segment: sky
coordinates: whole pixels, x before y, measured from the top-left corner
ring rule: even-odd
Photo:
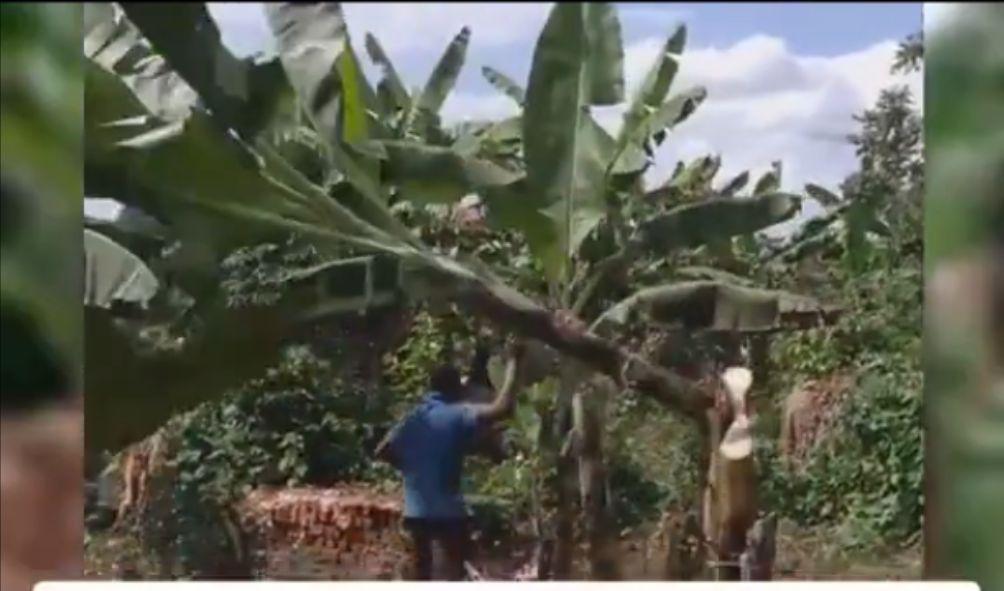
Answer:
[[[939,3],[618,3],[625,53],[625,75],[628,93],[633,91],[678,23],[687,24],[688,41],[674,89],[678,91],[700,84],[707,88],[709,97],[693,116],[670,135],[656,155],[656,164],[645,179],[652,185],[665,179],[680,158],[686,160],[707,154],[722,155],[721,180],[748,169],[754,176],[767,170],[774,159],[784,162],[783,190],[799,191],[807,181],[833,188],[857,166],[853,149],[843,138],[857,128],[851,116],[873,105],[883,87],[906,83],[921,101],[922,75],[896,76],[888,72],[899,40],[921,29],[925,10],[929,21],[944,19],[951,6]],[[464,26],[471,26],[472,36],[463,73],[441,112],[445,123],[515,115],[517,106],[482,79],[481,66],[490,65],[525,85],[534,46],[552,3],[342,3],[350,33],[359,55],[366,56],[360,44],[366,32],[372,32],[381,42],[408,86],[421,86],[452,37]],[[239,56],[272,51],[272,41],[260,3],[209,3],[209,10],[221,29],[224,42]],[[599,123],[614,132],[620,123],[623,107],[597,109]],[[377,70],[363,57],[370,79],[376,81]],[[805,217],[817,213],[809,204]]]

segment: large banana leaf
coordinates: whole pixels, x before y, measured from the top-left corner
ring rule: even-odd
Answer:
[[[133,206],[123,207],[121,212],[112,220],[92,218],[85,214],[84,221],[84,227],[95,231],[111,239],[142,260],[148,260],[159,255],[163,249],[173,237],[170,230],[159,221]]]
[[[561,252],[552,246],[556,243],[556,228],[552,219],[548,217],[540,210],[534,207],[536,202],[524,178],[505,187],[490,187],[480,193],[487,207],[487,219],[490,225],[497,230],[518,229],[534,253],[545,268],[555,268],[562,266]]]
[[[680,206],[665,213],[654,216],[641,224],[632,239],[633,245],[654,254],[666,254],[677,249],[701,246],[715,239],[723,239],[755,232],[790,218],[800,211],[801,199],[793,194],[773,193],[745,199],[717,198]]]
[[[88,182],[94,170],[121,181],[118,194],[109,195],[171,221],[176,228],[194,233],[205,231],[204,240],[229,233],[250,241],[266,237],[278,225],[289,231],[302,231],[346,240],[365,248],[394,250],[402,244],[338,203],[262,146],[262,154],[253,153],[240,140],[220,129],[205,112],[195,108],[188,118],[154,127],[149,118],[128,118],[143,107],[120,80],[89,62],[85,98],[88,127],[85,135]],[[238,215],[248,223],[239,225],[222,223],[220,216]],[[102,124],[98,117],[116,121],[115,125]]]
[[[379,178],[381,150],[368,140],[366,114],[375,109],[376,100],[362,75],[350,43],[342,11],[338,3],[279,3],[265,5],[270,26],[278,41],[283,66],[303,105],[318,131],[327,142],[332,162],[362,198],[353,202],[353,208],[364,218],[400,240],[417,245],[417,241],[408,229],[393,216],[386,206],[389,195]]]
[[[350,50],[347,29],[340,3],[269,3],[264,6],[270,29],[277,40],[282,65],[304,108],[318,132],[327,143],[336,145],[339,120],[341,113],[342,82],[340,78],[339,59]]]
[[[378,107],[376,95],[361,72],[360,62],[352,48],[340,3],[319,2],[301,3],[268,3],[265,8],[268,23],[277,41],[282,66],[300,101],[318,132],[327,143],[335,148],[341,148],[341,141],[355,145],[371,137],[383,137],[386,133],[374,115]]]
[[[650,138],[651,133],[646,134],[639,128],[643,126],[651,128],[655,127],[650,123],[645,125],[645,120],[650,118],[663,104],[678,70],[678,60],[686,41],[686,28],[681,24],[667,40],[662,51],[646,74],[624,116],[623,123],[617,137],[618,145],[625,145],[640,136],[644,139]],[[667,126],[663,125],[657,131]]]
[[[707,155],[696,159],[689,164],[677,168],[665,186],[648,193],[645,198],[649,200],[668,200],[673,203],[700,201],[712,196],[711,182],[721,166],[721,160],[720,156]]]
[[[439,128],[438,114],[447,97],[454,87],[464,63],[471,33],[469,27],[464,27],[453,39],[433,70],[423,89],[414,102],[408,123],[409,130],[424,138],[429,137],[430,130]]]
[[[821,186],[811,183],[805,184],[805,190],[808,195],[820,203],[822,206],[827,208],[837,206],[842,200],[840,196]]]
[[[152,2],[148,3],[120,3],[122,10],[158,53],[166,59],[171,69],[183,78],[195,89],[218,120],[250,137],[265,127],[270,120],[282,95],[289,90],[277,59],[256,65],[251,59],[239,60],[222,43],[219,30],[203,3]]]
[[[749,171],[743,171],[743,172],[734,177],[729,181],[720,189],[716,193],[722,197],[732,197],[746,186],[749,181]]]
[[[594,3],[559,3],[554,6],[534,51],[523,119],[524,148],[530,194],[522,200],[527,208],[545,209],[556,227],[555,240],[549,244],[531,244],[553,282],[568,279],[570,263],[582,241],[605,215],[604,178],[611,155],[601,144],[603,138],[588,113],[588,106],[615,104],[623,99],[623,55],[619,22],[611,5]]]
[[[755,198],[735,199],[727,197],[707,199],[682,205],[648,219],[640,224],[622,248],[593,267],[577,292],[572,309],[578,312],[584,310],[604,282],[619,269],[631,264],[643,254],[662,257],[680,249],[706,246],[729,267],[733,260],[732,237],[747,235],[790,218],[800,210],[800,198],[785,194],[772,194]],[[668,186],[646,194],[647,199],[669,199],[681,190],[678,186]],[[713,158],[698,159],[691,167],[704,175],[709,166],[716,171],[718,165]],[[687,184],[684,180],[686,168],[678,168],[669,184]],[[697,179],[711,178],[712,174]]]
[[[159,288],[159,281],[149,268],[136,256],[109,238],[89,229],[83,229],[85,269],[83,305],[88,306],[110,309],[123,304],[145,309],[156,294]]]
[[[477,154],[488,157],[515,156],[518,152],[522,131],[522,116],[517,116],[492,123],[486,122],[475,124],[467,124],[460,130],[452,147],[456,152],[467,156],[472,156]]]
[[[145,109],[139,107],[132,115],[149,113],[164,121],[174,121],[186,118],[200,97],[186,81],[169,67],[163,58],[152,51],[137,28],[110,3],[87,3],[85,7],[91,26],[84,39],[84,55],[103,68],[119,77],[130,89]],[[90,106],[100,108],[110,107],[100,102]],[[100,123],[108,123],[112,119],[104,118]],[[86,115],[94,119],[89,111]]]
[[[713,281],[680,282],[641,290],[608,310],[597,322],[597,326],[625,324],[642,315],[652,321],[671,327],[693,331],[698,330],[740,332],[753,332],[774,331],[793,325],[803,326],[815,320],[822,323],[833,313],[833,309],[827,309],[811,298],[785,292],[749,288]]]
[[[651,138],[667,131],[690,117],[705,99],[707,95],[706,89],[702,87],[695,87],[677,95],[666,102],[654,108],[639,116],[638,120],[632,120],[630,127],[623,128],[619,137],[619,147],[622,151],[624,146],[642,146]],[[622,154],[618,160],[624,159]]]
[[[494,68],[487,66],[482,66],[482,73],[487,81],[501,92],[512,99],[522,108],[525,103],[525,90],[509,77]]]
[[[754,186],[753,195],[757,196],[778,191],[781,185],[782,165],[781,161],[774,161],[771,165],[771,170],[760,177]]]
[[[385,168],[386,179],[398,185],[402,197],[412,201],[426,203],[452,203],[473,192],[489,188],[506,186],[519,180],[520,176],[489,161],[461,156],[453,149],[406,141],[387,141],[382,143],[388,156]]]
[[[382,69],[383,78],[377,83],[377,94],[380,99],[386,115],[392,115],[399,110],[408,110],[411,106],[411,99],[405,85],[394,67],[392,62],[375,36],[368,32],[365,37],[365,48],[372,61]]]

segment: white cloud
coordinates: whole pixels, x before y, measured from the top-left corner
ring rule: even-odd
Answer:
[[[441,113],[443,121],[448,124],[456,123],[466,120],[474,121],[481,120],[499,120],[519,114],[519,109],[515,102],[507,96],[497,93],[487,95],[478,93],[460,92],[453,92],[446,100]]]
[[[757,34],[725,48],[708,47],[693,49],[684,54],[675,90],[703,84],[708,90],[708,99],[690,119],[673,132],[657,153],[657,162],[648,181],[659,182],[666,178],[679,159],[688,160],[711,152],[723,156],[721,180],[748,169],[754,177],[768,170],[772,160],[783,160],[783,189],[799,191],[807,181],[833,187],[857,167],[853,148],[842,139],[857,128],[852,116],[873,105],[883,88],[896,84],[907,84],[921,102],[922,75],[896,76],[889,72],[897,46],[895,41],[882,42],[856,52],[832,57],[796,55],[778,38]],[[650,38],[627,46],[625,71],[629,92],[633,92],[660,51],[662,39]],[[622,109],[599,115],[605,126],[616,129]],[[817,211],[808,208],[804,215],[813,215]]]
[[[361,41],[366,32],[373,32],[390,54],[417,51],[441,51],[463,26],[471,27],[479,45],[485,48],[495,47],[535,38],[546,19],[552,3],[394,3],[355,2],[342,4],[352,37]],[[236,3],[210,2],[207,8],[219,25],[224,42],[237,54],[245,55],[270,47],[271,38],[262,3]]]
[[[272,48],[273,41],[261,3],[247,3],[211,2],[206,4],[209,12],[218,25],[223,43],[236,54],[241,57]]]
[[[430,50],[440,52],[464,25],[472,28],[473,37],[480,47],[495,47],[535,38],[546,19],[552,3],[389,3],[344,3],[343,8],[353,36],[361,38],[367,32],[374,33],[389,53]]]

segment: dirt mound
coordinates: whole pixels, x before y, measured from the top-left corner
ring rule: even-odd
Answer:
[[[784,457],[795,464],[803,461],[814,446],[834,425],[839,416],[840,409],[849,396],[855,381],[853,376],[846,374],[833,374],[825,378],[808,381],[793,390],[784,401],[780,439],[780,448]]]
[[[365,487],[351,486],[333,488],[261,489],[252,492],[237,508],[262,579],[303,579],[386,580],[403,578],[408,560],[407,540],[400,530],[401,506],[396,498],[379,494]]]

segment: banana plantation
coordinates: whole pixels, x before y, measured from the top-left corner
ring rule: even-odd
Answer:
[[[85,195],[116,200],[125,207],[114,220],[88,219],[85,228],[87,559],[91,576],[116,578],[411,579],[398,475],[373,454],[381,438],[419,401],[436,366],[452,360],[489,403],[506,379],[506,339],[521,341],[515,412],[467,461],[463,484],[473,514],[475,555],[464,565],[469,579],[570,580],[811,578],[823,568],[806,549],[809,532],[865,554],[917,548],[922,510],[919,401],[921,137],[909,91],[891,88],[856,121],[859,170],[839,187],[784,190],[782,161],[763,174],[720,178],[721,156],[711,154],[672,166],[668,178],[650,180],[658,152],[687,121],[700,117],[707,89],[679,87],[677,72],[686,60],[687,28],[673,29],[637,88],[626,89],[621,25],[612,3],[555,3],[537,39],[525,84],[488,64],[464,63],[477,31],[460,29],[420,88],[409,88],[376,37],[351,28],[338,3],[268,3],[264,9],[276,50],[272,56],[237,59],[223,43],[217,26],[201,3],[87,3],[85,10]],[[440,112],[466,65],[519,107],[514,118],[447,125]],[[812,200],[824,213],[780,237],[763,232],[797,217]],[[598,124],[595,109],[620,105],[625,112],[615,132]],[[917,68],[920,40],[905,42],[896,69]],[[380,73],[376,81],[363,75],[367,61]]]

